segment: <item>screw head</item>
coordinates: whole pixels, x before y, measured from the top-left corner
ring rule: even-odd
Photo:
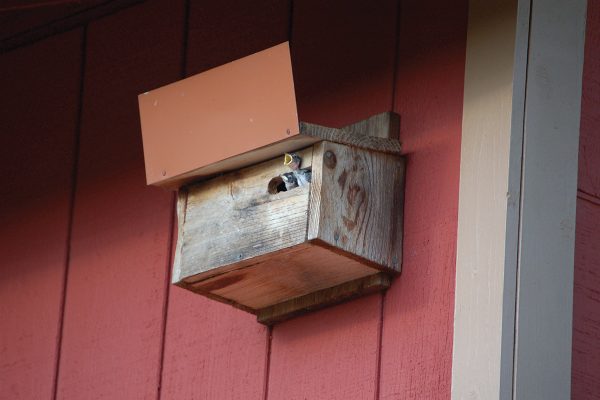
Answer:
[[[166,176],[166,170],[163,170],[162,172],[162,176]]]
[[[289,135],[291,134],[291,130],[290,129],[286,129],[286,134]]]

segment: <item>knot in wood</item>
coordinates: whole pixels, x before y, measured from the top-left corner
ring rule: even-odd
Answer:
[[[337,162],[335,154],[331,151],[326,151],[324,155],[324,162],[325,166],[331,169],[335,168]]]

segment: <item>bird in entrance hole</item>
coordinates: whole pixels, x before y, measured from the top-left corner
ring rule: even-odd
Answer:
[[[286,191],[293,189],[297,187],[307,186],[311,181],[311,173],[310,169],[299,169],[294,171],[285,173],[280,175],[285,185]]]
[[[297,187],[301,187],[307,185],[311,182],[311,168],[300,168],[302,161],[301,157],[295,153],[286,153],[284,156],[284,165],[288,166],[292,171],[282,174],[281,177],[285,185],[286,190],[290,190]]]

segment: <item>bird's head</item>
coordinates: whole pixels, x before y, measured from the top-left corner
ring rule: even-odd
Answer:
[[[285,153],[284,158],[284,165],[289,167],[290,169],[295,170],[299,169],[302,160],[300,156],[299,156],[295,153]]]

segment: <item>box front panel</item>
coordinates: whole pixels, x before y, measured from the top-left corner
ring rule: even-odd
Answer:
[[[173,277],[174,283],[201,274],[203,278],[210,275],[222,273],[229,268],[237,268],[236,264],[305,242],[306,238],[310,184],[277,193],[269,193],[269,183],[281,174],[291,170],[283,164],[284,159],[283,155],[275,159],[188,187],[186,196],[180,200],[180,235]],[[303,167],[310,167],[312,160],[312,147],[299,152]]]

